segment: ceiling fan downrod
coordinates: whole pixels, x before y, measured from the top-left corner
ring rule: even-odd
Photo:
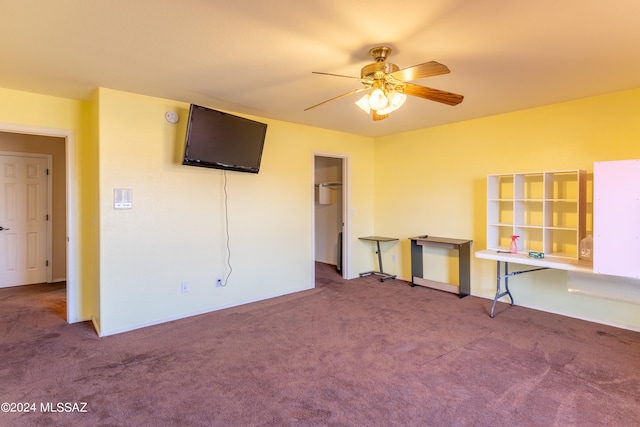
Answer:
[[[373,57],[376,62],[384,62],[386,59],[392,52],[391,48],[383,46],[380,46],[370,49],[369,54]]]

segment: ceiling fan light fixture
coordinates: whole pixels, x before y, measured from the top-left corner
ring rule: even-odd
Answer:
[[[385,108],[376,110],[376,113],[381,116],[386,116],[390,114],[393,110],[390,105],[387,105]]]
[[[364,96],[354,103],[362,110],[371,115],[374,121],[382,120],[388,117],[390,113],[400,108],[405,102],[408,95],[453,106],[462,102],[464,97],[461,95],[431,88],[412,83],[412,81],[428,77],[450,73],[448,67],[435,61],[430,61],[410,67],[401,69],[397,65],[385,61],[391,52],[390,48],[383,46],[371,48],[369,52],[376,62],[368,64],[361,68],[360,77],[354,77],[322,72],[312,72],[316,74],[321,74],[339,77],[344,77],[358,80],[363,84],[363,88],[353,90],[317,104],[305,109],[306,111],[359,92],[371,90],[370,94]]]
[[[389,106],[393,112],[398,109],[405,103],[406,99],[406,95],[403,93],[397,92],[393,90],[388,94]]]
[[[369,102],[370,95],[366,94],[357,101],[354,103],[361,109],[368,114],[370,113],[371,109]]]
[[[384,92],[381,89],[377,88],[371,92],[369,99],[369,106],[374,110],[379,110],[384,108],[388,105],[388,100]]]

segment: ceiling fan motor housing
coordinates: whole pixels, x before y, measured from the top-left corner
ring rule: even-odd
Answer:
[[[364,66],[361,70],[361,78],[371,78],[376,79],[376,73],[379,73],[380,78],[384,78],[384,74],[389,74],[398,71],[399,67],[395,64],[386,62],[376,62]]]

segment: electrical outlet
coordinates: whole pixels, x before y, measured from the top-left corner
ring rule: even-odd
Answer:
[[[181,282],[181,293],[188,293],[189,289],[189,284],[186,282]]]
[[[221,287],[223,286],[222,282],[222,278],[218,277],[217,279],[216,277],[216,287]]]
[[[396,263],[397,259],[396,254],[393,254],[392,257],[392,262],[395,263]]]

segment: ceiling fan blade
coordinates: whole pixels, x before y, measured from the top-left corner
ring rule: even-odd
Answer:
[[[316,74],[332,76],[339,77],[354,79],[361,80],[361,78],[360,77],[348,76],[336,74],[329,73],[323,72],[317,72],[313,71],[312,74]]]
[[[422,78],[449,73],[450,71],[446,66],[435,61],[432,61],[406,68],[389,74],[399,80],[404,82],[416,80]]]
[[[461,95],[436,89],[426,87],[409,83],[407,83],[403,91],[405,94],[443,103],[449,105],[454,106],[462,102],[464,97]]]
[[[343,94],[327,100],[307,108],[303,111],[307,111],[314,108],[318,107],[322,105],[342,98],[362,91],[368,90],[370,88],[363,87]]]
[[[374,110],[371,111],[373,121],[379,121],[385,119],[389,117],[389,114],[380,115]]]

